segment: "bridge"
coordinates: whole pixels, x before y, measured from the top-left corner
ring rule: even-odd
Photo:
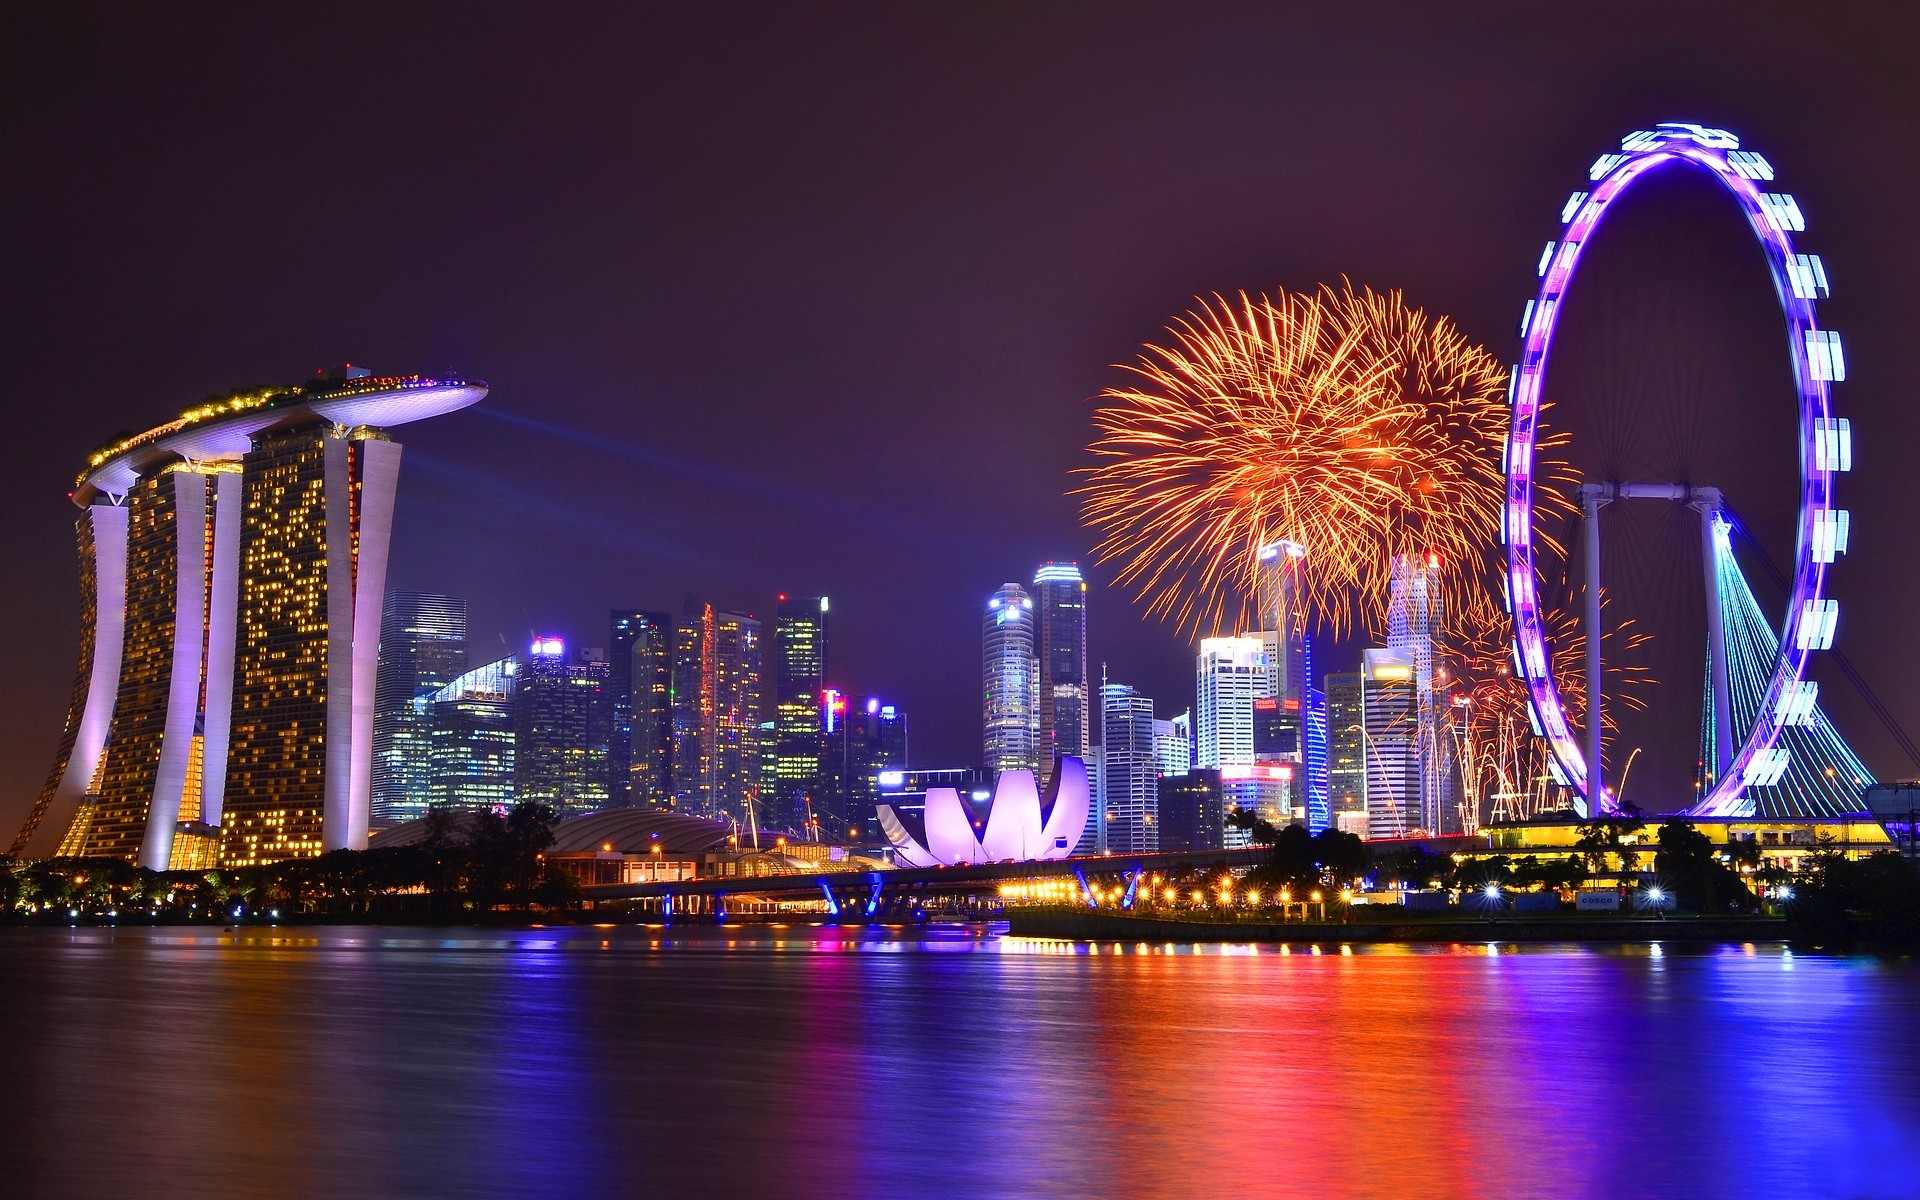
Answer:
[[[1094,884],[1126,888],[1124,906],[1129,906],[1140,881],[1156,873],[1220,866],[1239,869],[1257,866],[1271,855],[1271,847],[1256,846],[1244,849],[1135,853],[922,868],[717,877],[688,881],[586,885],[582,895],[596,905],[617,904],[665,917],[698,916],[724,920],[730,912],[771,911],[782,902],[824,899],[828,918],[849,923],[886,922],[933,910],[962,913],[998,910],[999,889],[1006,883],[1069,878],[1090,901]],[[1369,843],[1370,847],[1420,847],[1440,854],[1485,847],[1484,838],[1460,837],[1391,839]]]

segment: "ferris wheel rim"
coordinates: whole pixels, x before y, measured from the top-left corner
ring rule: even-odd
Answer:
[[[1823,263],[1797,251],[1791,234],[1805,230],[1804,220],[1793,197],[1761,189],[1774,178],[1773,166],[1725,131],[1677,121],[1623,137],[1620,152],[1602,154],[1589,171],[1590,188],[1573,194],[1562,209],[1562,235],[1548,244],[1539,261],[1540,288],[1521,316],[1522,356],[1510,373],[1502,536],[1507,548],[1504,596],[1512,624],[1515,668],[1527,685],[1530,718],[1583,816],[1594,811],[1590,771],[1552,672],[1552,645],[1541,616],[1533,530],[1533,461],[1549,354],[1562,301],[1587,244],[1612,205],[1633,183],[1658,167],[1675,162],[1708,172],[1737,200],[1767,258],[1785,320],[1798,400],[1801,485],[1793,575],[1773,669],[1754,720],[1710,788],[1689,811],[1695,816],[1750,816],[1754,803],[1747,790],[1780,776],[1786,750],[1776,745],[1784,729],[1800,712],[1806,666],[1811,653],[1830,647],[1839,610],[1826,593],[1826,568],[1845,547],[1846,513],[1832,506],[1832,475],[1850,468],[1850,428],[1833,418],[1830,386],[1846,377],[1838,336],[1819,324],[1814,302],[1829,295]],[[1603,786],[1598,797],[1598,811],[1618,810]]]

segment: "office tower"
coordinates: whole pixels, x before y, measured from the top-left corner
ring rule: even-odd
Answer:
[[[825,686],[829,602],[827,597],[792,597],[778,596],[773,635],[774,705],[773,743],[767,771],[772,788],[768,820],[784,828],[808,832],[817,827],[818,810],[825,800],[826,726],[821,704]]]
[[[760,817],[761,722],[764,705],[761,624],[751,616],[717,611],[713,605],[690,601],[676,633],[673,679],[674,744],[672,774],[676,806],[696,814],[757,827]]]
[[[1410,652],[1393,649],[1367,649],[1362,674],[1365,745],[1365,794],[1370,838],[1406,837],[1420,829],[1421,774],[1417,740],[1418,707],[1415,658]]]
[[[234,866],[364,844],[369,820],[377,634],[400,449],[384,428],[464,407],[486,395],[483,383],[374,377],[345,368],[306,384],[230,394],[94,453],[70,496],[80,508],[84,638],[71,708],[50,775],[12,849],[39,857],[66,845],[84,806],[89,822],[74,848],[165,870],[182,820],[222,827],[223,860]]]
[[[515,801],[517,721],[514,684],[519,660],[511,655],[466,672],[438,689],[412,702],[428,732],[430,797],[431,806],[473,810],[509,808]]]
[[[874,696],[856,697],[850,702],[834,689],[826,689],[823,708],[827,754],[825,800],[815,802],[814,813],[823,840],[870,844],[884,839],[876,815],[881,780],[909,770],[907,720],[899,707]]]
[[[535,637],[527,656],[519,662],[514,681],[515,735],[515,799],[549,805],[562,817],[582,815],[608,806],[608,769],[612,714],[607,689],[609,666],[600,652],[581,648],[569,653],[561,637]]]
[[[1437,556],[1400,556],[1394,560],[1389,600],[1387,648],[1404,653],[1412,665],[1415,709],[1413,734],[1419,766],[1417,795],[1411,799],[1407,816],[1411,827],[1434,835],[1460,831],[1451,745],[1441,724],[1444,718],[1436,688],[1436,639],[1443,617]]]
[[[1102,722],[1101,767],[1096,813],[1104,835],[1100,849],[1116,853],[1144,853],[1159,849],[1157,780],[1159,775],[1154,749],[1152,701],[1128,685],[1103,682],[1100,689]]]
[[[1328,673],[1325,681],[1329,744],[1329,776],[1332,808],[1336,825],[1341,813],[1364,813],[1367,809],[1367,759],[1363,671]]]
[[[430,802],[430,743],[426,715],[414,702],[420,696],[437,690],[464,673],[467,665],[467,601],[429,593],[393,592],[388,594],[382,610],[373,738],[372,815],[380,820],[403,821],[423,815]]]
[[[1185,775],[1193,767],[1193,751],[1191,710],[1187,710],[1168,720],[1154,720],[1154,754],[1159,774],[1163,776]]]
[[[1197,661],[1197,701],[1195,713],[1195,765],[1220,770],[1224,801],[1228,810],[1247,809],[1278,825],[1291,819],[1293,769],[1291,763],[1259,763],[1255,739],[1255,700],[1266,699],[1270,679],[1263,638],[1256,636],[1203,638]],[[1235,847],[1246,842],[1244,831],[1229,831],[1228,844]]]
[[[1320,688],[1308,688],[1302,733],[1303,745],[1302,761],[1303,777],[1300,794],[1305,806],[1304,819],[1309,830],[1316,833],[1334,826],[1331,803],[1330,740],[1329,718],[1326,693]]]
[[[983,623],[984,741],[984,767],[990,778],[1006,770],[1023,769],[1038,772],[1040,744],[1039,712],[1040,700],[1039,664],[1036,655],[1036,625],[1033,601],[1017,583],[1007,583],[989,599]]]
[[[1046,562],[1035,572],[1033,597],[1037,611],[1037,656],[1039,660],[1039,765],[1044,775],[1050,774],[1055,758],[1064,755],[1085,758],[1090,742],[1086,615],[1087,587],[1075,562]]]
[[[1283,740],[1292,747],[1283,758],[1302,767],[1297,774],[1302,812],[1298,814],[1316,832],[1330,824],[1324,730],[1314,732],[1316,694],[1312,684],[1312,658],[1305,598],[1306,548],[1293,541],[1278,541],[1263,547],[1259,557],[1256,591],[1262,641],[1268,663],[1268,697],[1273,698]]]
[[[612,727],[609,748],[609,807],[672,806],[671,762],[673,738],[672,681],[675,624],[668,613],[616,609],[611,615],[608,686]]]
[[[1201,767],[1184,774],[1163,776],[1157,782],[1159,849],[1166,852],[1212,852],[1224,848],[1225,814],[1221,777],[1219,770]]]

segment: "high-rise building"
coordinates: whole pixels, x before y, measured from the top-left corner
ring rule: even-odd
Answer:
[[[675,624],[668,613],[617,609],[611,613],[608,685],[612,726],[609,749],[609,806],[614,807],[641,806],[670,807],[672,799],[671,759],[673,738],[672,681]]]
[[[1413,734],[1418,764],[1419,787],[1408,814],[1411,827],[1430,834],[1458,833],[1460,828],[1452,747],[1443,725],[1446,715],[1436,681],[1436,640],[1442,624],[1443,612],[1438,558],[1431,556],[1400,556],[1394,560],[1389,600],[1387,648],[1403,653],[1412,665],[1415,710]]]
[[[1154,721],[1154,753],[1158,772],[1162,777],[1184,775],[1193,768],[1193,747],[1191,710],[1187,710],[1170,719]]]
[[[1331,803],[1336,822],[1340,813],[1364,813],[1367,809],[1367,756],[1363,672],[1328,673],[1324,678],[1329,730],[1329,768]]]
[[[519,662],[514,681],[515,732],[515,799],[549,805],[561,816],[582,815],[608,806],[608,771],[612,716],[608,692],[609,665],[600,651],[578,648],[570,654],[561,637],[535,637],[527,656]]]
[[[434,593],[389,592],[382,611],[373,736],[372,816],[380,820],[403,821],[423,815],[431,801],[430,736],[426,713],[414,703],[420,696],[437,690],[463,674],[467,666],[467,601]]]
[[[467,672],[412,703],[428,731],[431,806],[473,810],[503,810],[515,802],[517,719],[514,689],[518,660],[511,655]]]
[[[1413,654],[1397,649],[1369,649],[1364,652],[1363,691],[1365,762],[1369,838],[1407,837],[1419,829],[1421,775],[1417,736],[1418,713],[1416,664]]]
[[[769,819],[783,828],[806,832],[814,829],[826,798],[826,722],[821,703],[825,690],[829,598],[779,596],[773,635],[774,689],[774,736],[769,773],[773,789]]]
[[[1219,770],[1226,808],[1250,810],[1276,825],[1292,820],[1293,764],[1272,759],[1256,771],[1261,758],[1256,745],[1256,700],[1267,699],[1270,679],[1263,638],[1250,636],[1203,638],[1197,662],[1197,701],[1195,713],[1195,765]],[[1245,831],[1230,830],[1227,845],[1245,845]]]
[[[673,683],[674,737],[672,772],[676,806],[695,814],[756,827],[761,817],[760,794],[764,692],[760,622],[747,615],[717,611],[713,605],[690,601],[676,633]]]
[[[897,706],[875,696],[854,697],[851,702],[834,690],[827,689],[823,709],[826,734],[828,783],[824,803],[815,802],[814,814],[822,840],[869,844],[884,840],[875,811],[882,780],[910,770],[906,718]]]
[[[184,820],[221,828],[222,862],[238,866],[365,844],[370,811],[378,630],[401,448],[384,429],[472,404],[486,394],[484,383],[414,377],[382,378],[345,368],[305,384],[229,394],[95,452],[71,496],[80,509],[84,638],[72,705],[52,770],[12,851],[42,857],[65,845],[84,804],[90,819],[76,849],[167,870],[175,834]]]
[[[1036,605],[1037,656],[1039,661],[1039,741],[1038,762],[1045,780],[1057,756],[1085,757],[1090,744],[1086,609],[1087,586],[1076,563],[1049,561],[1035,570],[1033,598]]]
[[[1036,654],[1036,621],[1032,598],[1016,583],[1007,583],[989,599],[983,623],[983,715],[984,767],[990,778],[1006,770],[1023,769],[1038,772],[1040,756],[1040,691],[1039,664]]]
[[[1281,738],[1293,747],[1283,758],[1300,766],[1297,778],[1301,812],[1294,814],[1316,832],[1330,825],[1323,699],[1312,685],[1312,656],[1308,628],[1305,579],[1307,549],[1293,541],[1277,541],[1262,548],[1258,564],[1257,594],[1263,646],[1268,663],[1268,696],[1276,702],[1274,712],[1283,731]]]
[[[1118,853],[1145,853],[1159,849],[1157,767],[1154,750],[1152,701],[1127,684],[1102,683],[1100,690],[1102,722],[1101,765],[1096,813],[1104,833],[1100,850]]]
[[[1219,770],[1201,767],[1184,774],[1163,776],[1157,782],[1160,850],[1171,852],[1208,852],[1220,850],[1224,845],[1224,805],[1221,779]]]

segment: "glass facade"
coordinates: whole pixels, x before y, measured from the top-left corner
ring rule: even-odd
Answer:
[[[1020,769],[1038,772],[1040,757],[1040,666],[1037,656],[1036,616],[1032,599],[1017,583],[1007,583],[989,599],[983,623],[983,765],[990,778],[1003,771]]]
[[[371,811],[376,818],[401,822],[422,816],[431,802],[430,733],[425,715],[413,701],[459,678],[467,668],[467,605],[464,599],[427,593],[393,592],[385,597],[381,622],[379,664],[376,680]]]
[[[638,806],[671,807],[673,730],[672,690],[674,622],[668,613],[616,609],[611,615],[609,654],[609,685],[612,727],[609,755],[609,804],[614,807]]]
[[[549,805],[562,817],[581,815],[607,807],[609,746],[613,722],[608,689],[608,664],[599,652],[578,647],[570,653],[560,637],[535,638],[529,653],[519,663],[514,684],[515,734],[515,798]]]
[[[826,750],[827,722],[822,702],[825,688],[829,602],[826,597],[782,597],[778,600],[774,629],[774,729],[768,776],[772,788],[771,819],[783,828],[799,831],[811,840],[820,840],[827,808]]]
[[[1090,744],[1089,697],[1086,610],[1087,587],[1075,562],[1046,562],[1037,569],[1033,583],[1036,604],[1039,671],[1039,737],[1038,762],[1042,771],[1050,774],[1055,757],[1066,755],[1085,758]]]
[[[430,801],[433,806],[467,809],[501,809],[514,804],[517,736],[514,688],[519,661],[511,655],[465,673],[442,688],[413,702],[428,731],[430,750]]]

